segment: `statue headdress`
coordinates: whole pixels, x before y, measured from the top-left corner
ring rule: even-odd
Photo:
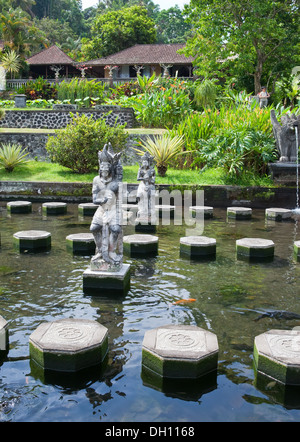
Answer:
[[[102,151],[98,151],[98,157],[99,165],[103,162],[107,162],[111,164],[112,166],[112,173],[113,177],[116,177],[118,181],[122,181],[123,171],[122,166],[120,162],[121,152],[117,153],[114,153],[112,148],[111,143],[109,143],[104,145],[104,147]]]

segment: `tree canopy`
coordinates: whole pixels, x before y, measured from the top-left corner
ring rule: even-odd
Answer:
[[[190,5],[185,7],[185,12],[193,28],[193,37],[187,41],[186,54],[196,56],[196,72],[206,77],[211,77],[229,75],[241,75],[247,73],[253,77],[255,93],[260,91],[262,81],[267,82],[269,76],[281,75],[285,69],[291,69],[295,64],[299,64],[299,27],[300,19],[299,12],[300,6],[298,0],[230,0],[223,2],[216,0],[191,0]]]

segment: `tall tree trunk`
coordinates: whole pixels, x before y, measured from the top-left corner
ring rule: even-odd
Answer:
[[[255,95],[257,95],[261,90],[261,79],[263,68],[263,58],[262,54],[258,51],[257,52],[257,62],[255,71],[254,75],[254,79]]]

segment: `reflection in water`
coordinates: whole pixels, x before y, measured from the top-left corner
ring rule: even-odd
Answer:
[[[287,393],[280,396],[269,382],[262,387],[255,380],[252,355],[254,336],[273,328],[288,329],[299,326],[300,264],[294,259],[293,242],[300,239],[298,220],[269,223],[261,210],[253,210],[253,220],[227,222],[225,209],[214,209],[214,218],[205,220],[203,235],[217,239],[216,259],[196,261],[180,257],[179,239],[187,234],[185,226],[157,226],[156,234],[159,238],[159,250],[157,256],[149,258],[124,258],[131,266],[131,284],[129,292],[123,296],[89,296],[82,292],[82,273],[89,266],[90,256],[74,255],[67,250],[65,237],[72,233],[89,233],[90,217],[78,216],[77,205],[68,205],[67,215],[42,217],[40,204],[34,204],[32,214],[7,216],[5,204],[1,202],[0,219],[1,240],[0,257],[0,313],[9,323],[9,353],[0,360],[0,420],[25,421],[135,421],[162,422],[179,421],[300,420],[298,400],[287,401]],[[67,317],[94,319],[109,329],[109,350],[107,362],[102,371],[87,371],[80,379],[60,377],[55,379],[47,374],[34,371],[29,360],[29,336],[41,322],[59,319]],[[198,325],[216,334],[220,345],[218,370],[212,383],[203,378],[197,385],[177,384],[168,381],[158,382],[141,372],[141,350],[145,331],[166,324]],[[275,257],[269,262],[248,262],[236,258],[235,241],[244,237],[259,237],[273,240],[275,244]],[[37,254],[22,254],[13,248],[12,235],[18,231],[33,229],[51,231],[52,239],[51,250]],[[275,311],[295,313],[293,318],[266,314]],[[196,301],[189,303],[176,303],[176,301],[190,298]],[[124,227],[124,234],[132,234],[132,227]],[[254,320],[264,314],[260,320]]]

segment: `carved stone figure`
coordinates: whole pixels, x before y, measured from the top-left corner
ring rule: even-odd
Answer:
[[[272,109],[270,114],[273,128],[273,133],[275,138],[276,144],[280,154],[280,162],[296,162],[298,153],[299,145],[299,136],[296,147],[296,136],[295,125],[300,129],[300,116],[296,117],[293,113],[290,117],[287,113],[281,117],[281,125],[278,121],[275,115],[275,111]]]
[[[96,252],[91,261],[91,270],[99,270],[118,271],[122,265],[123,255],[122,209],[121,200],[121,184],[123,176],[120,160],[121,153],[114,154],[110,143],[105,145],[103,150],[98,152],[99,166],[99,176],[94,177],[92,191],[94,204],[99,205],[95,213],[89,230],[93,233],[96,246]]]
[[[155,170],[154,166],[155,162],[153,157],[147,151],[142,157],[141,165],[140,166],[137,177],[137,181],[140,181],[139,186],[137,192],[138,210],[137,215],[137,222],[145,224],[155,224]]]

